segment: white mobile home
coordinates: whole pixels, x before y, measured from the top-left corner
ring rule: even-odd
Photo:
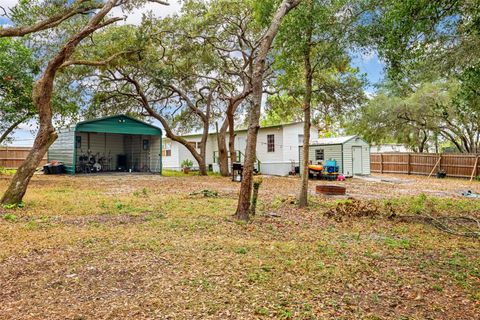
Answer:
[[[299,160],[298,147],[303,144],[303,122],[292,123],[259,128],[257,143],[257,158],[261,174],[287,176],[294,166],[299,166]],[[194,163],[194,167],[199,165],[188,150],[182,145],[169,139],[165,139],[163,145],[163,168],[173,170],[180,170],[182,160],[189,159]],[[211,133],[208,138],[206,148],[207,160],[207,164],[215,173],[219,170],[217,162],[218,146],[216,133]],[[235,147],[241,163],[244,159],[243,154],[246,146],[247,130],[235,130]],[[198,148],[200,147],[201,134],[184,135],[183,137]],[[311,133],[311,143],[317,142],[318,137],[318,129],[312,126]]]
[[[370,174],[370,147],[368,143],[357,136],[344,136],[346,137],[328,138],[323,138],[310,145],[309,154],[309,161],[314,164],[323,163],[327,160],[336,160],[339,167],[339,172],[348,177],[358,174],[366,175]],[[299,158],[301,164],[303,158],[302,145],[299,148]]]

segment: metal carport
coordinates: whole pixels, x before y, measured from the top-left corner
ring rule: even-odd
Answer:
[[[48,150],[48,161],[56,160],[63,163],[67,172],[72,174],[85,171],[85,158],[94,159],[98,164],[100,159],[104,162],[103,171],[135,171],[162,172],[162,130],[155,126],[126,115],[116,115],[77,123],[76,125],[58,130],[58,138]],[[126,163],[122,164],[124,158]],[[121,160],[121,167],[118,165]]]

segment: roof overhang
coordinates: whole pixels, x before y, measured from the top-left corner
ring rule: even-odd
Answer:
[[[162,136],[162,130],[155,126],[126,115],[116,115],[113,116],[90,120],[77,123],[75,127],[75,132],[86,132],[107,133],[122,134],[147,135]]]

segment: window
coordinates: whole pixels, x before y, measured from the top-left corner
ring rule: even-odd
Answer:
[[[299,134],[298,137],[298,145],[300,146],[304,144],[304,136],[303,134]]]
[[[316,149],[315,152],[315,157],[316,161],[324,160],[324,150],[322,149]]]
[[[275,152],[275,136],[274,134],[271,134],[267,135],[267,152]]]
[[[191,141],[187,143],[192,146],[192,147],[197,149],[201,149],[202,143],[200,142]]]
[[[162,156],[169,157],[171,156],[172,152],[171,147],[171,143],[169,142],[164,142],[163,145]]]

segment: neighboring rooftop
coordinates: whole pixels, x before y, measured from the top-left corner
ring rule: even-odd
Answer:
[[[338,144],[342,144],[352,139],[358,137],[356,135],[352,135],[348,136],[337,137],[327,138],[319,138],[315,144],[320,145],[327,145]]]

